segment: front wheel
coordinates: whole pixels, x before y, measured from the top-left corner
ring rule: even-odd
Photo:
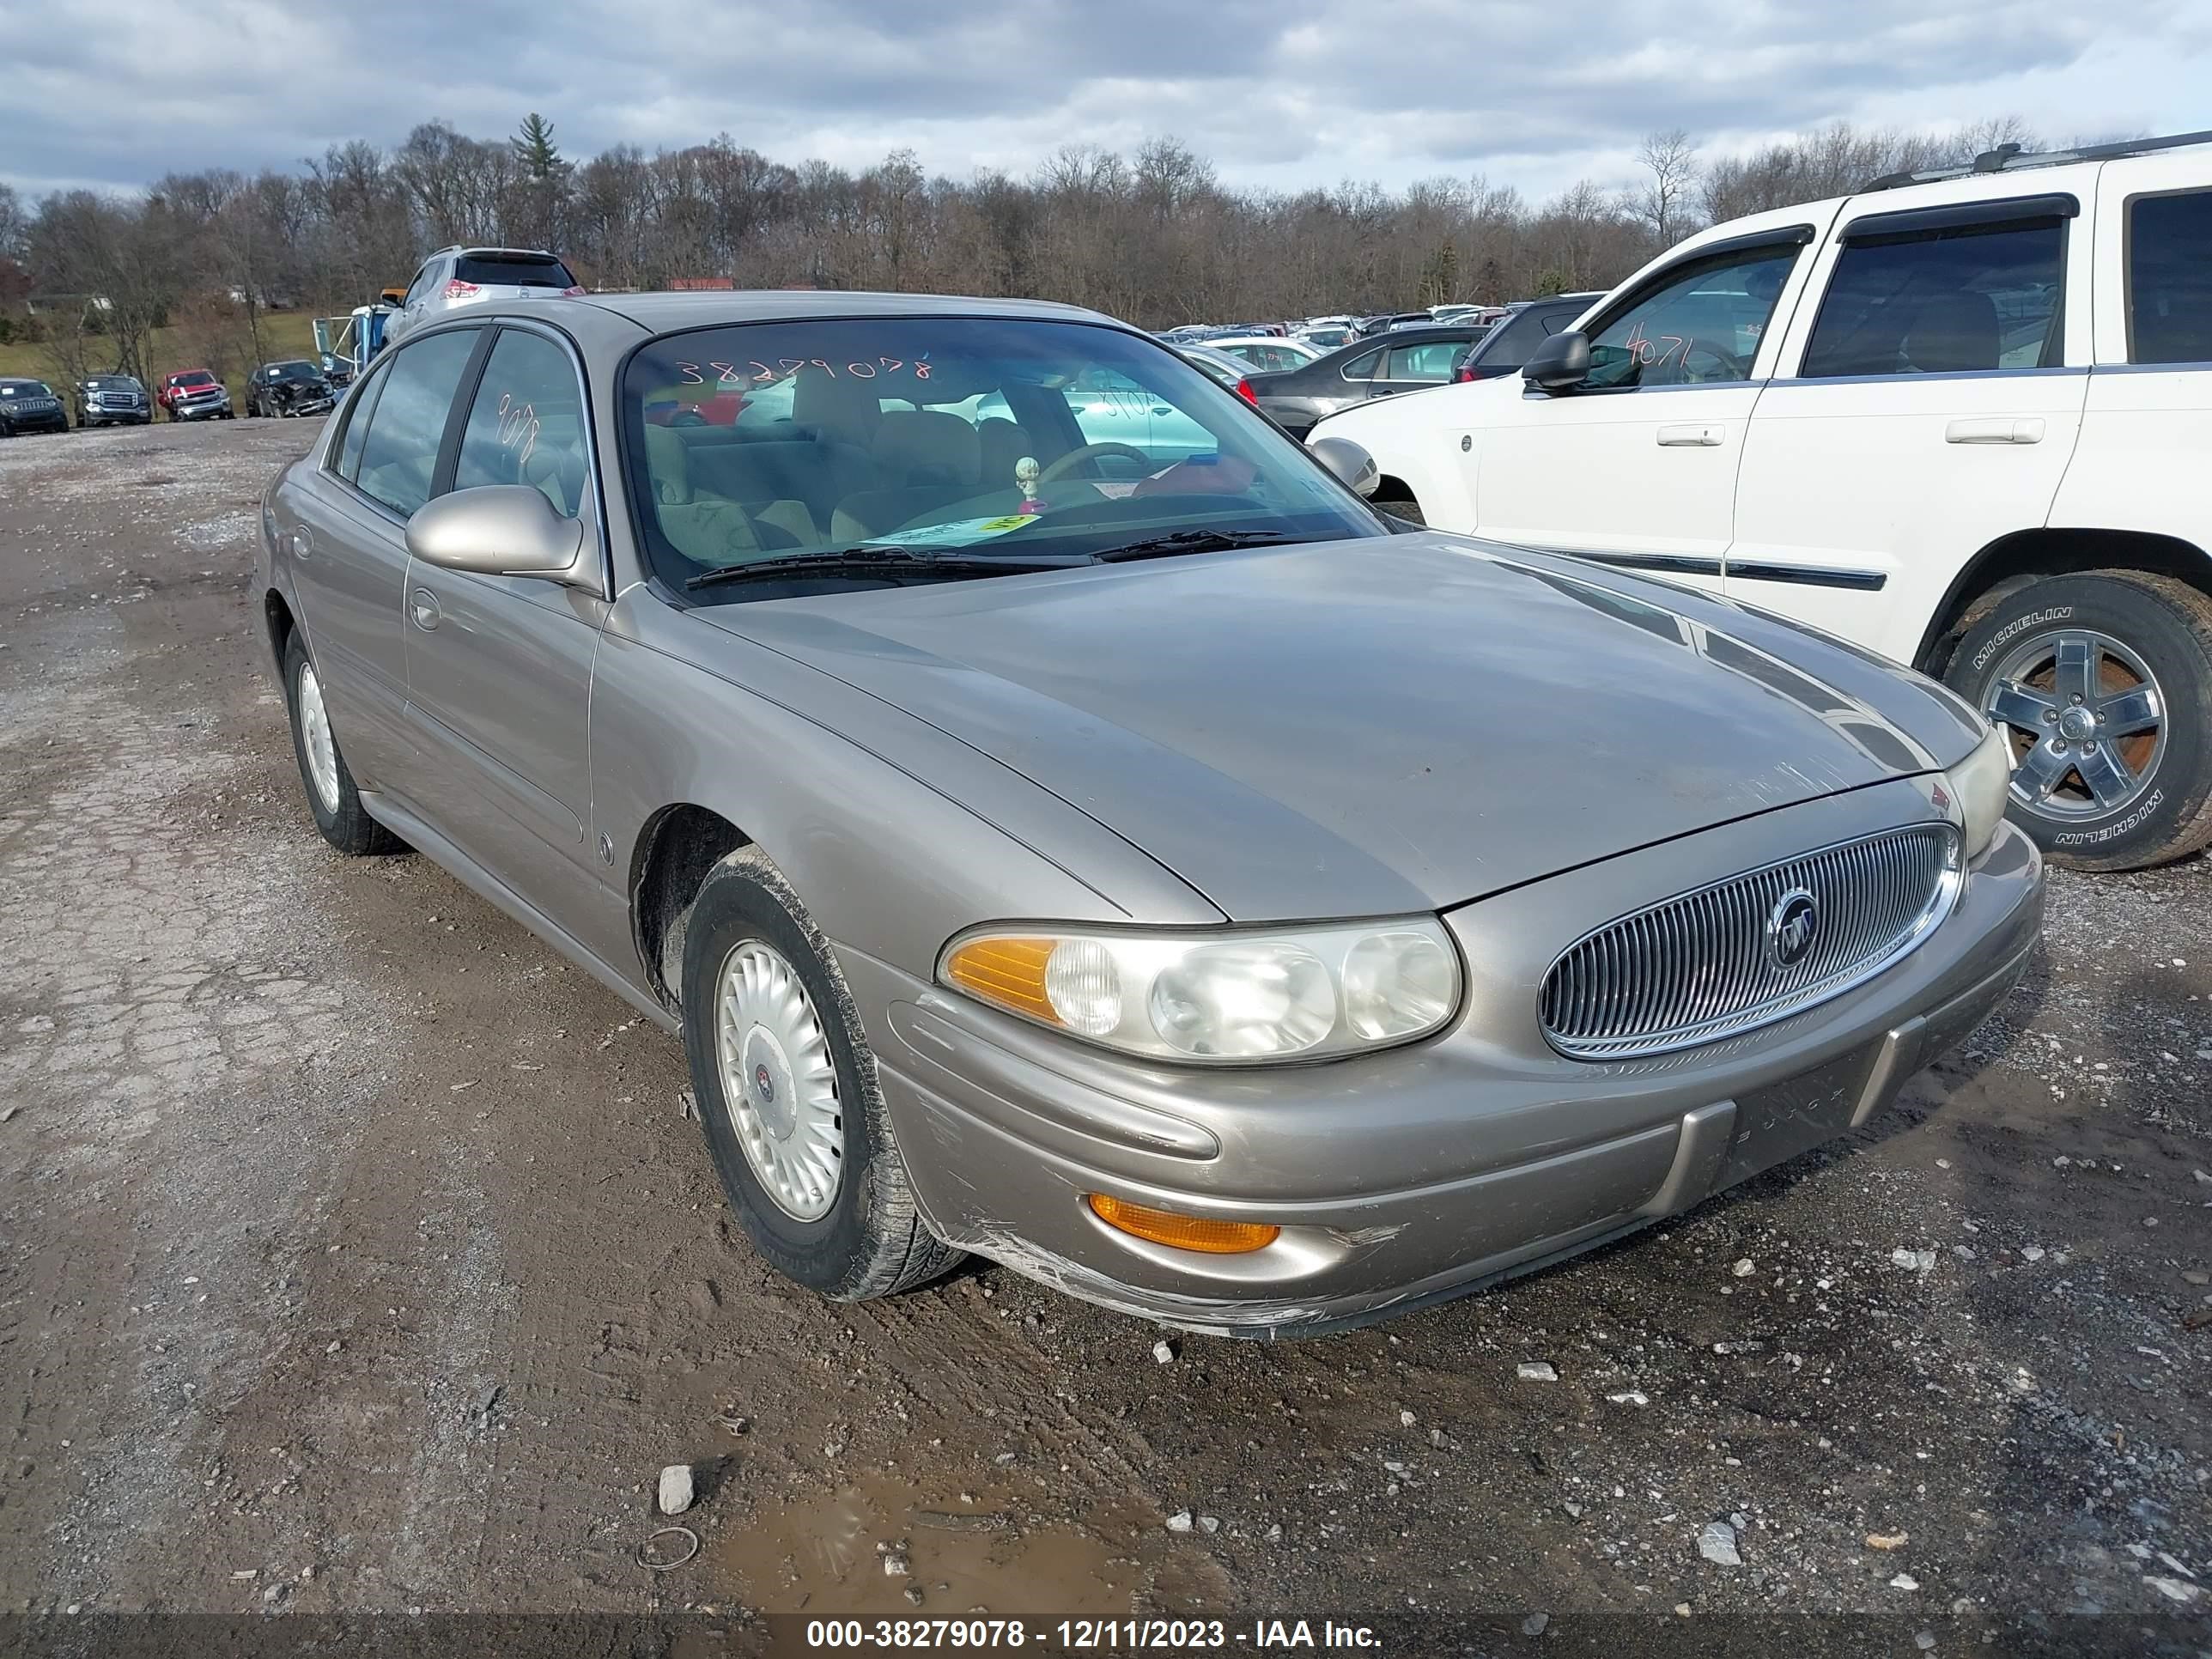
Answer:
[[[2212,598],[2171,577],[2116,570],[2038,579],[1995,604],[1961,639],[1946,672],[1948,683],[2010,734],[2014,757],[2010,816],[2056,862],[2100,872],[2147,867],[2184,856],[2212,842]]]
[[[756,847],[733,852],[709,872],[684,922],[681,988],[684,1039],[701,1122],[727,1195],[756,1250],[787,1278],[835,1300],[860,1300],[891,1294],[933,1279],[958,1259],[922,1222],[883,1099],[866,1036],[830,951],[780,872]]]

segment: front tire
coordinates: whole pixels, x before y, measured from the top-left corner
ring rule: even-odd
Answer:
[[[780,872],[757,847],[734,851],[710,871],[684,921],[681,990],[684,1037],[700,1120],[728,1198],[756,1250],[784,1276],[835,1301],[883,1297],[927,1282],[960,1258],[923,1224],[879,1089],[865,1030],[830,951]]]
[[[322,836],[337,850],[351,857],[405,851],[404,844],[367,813],[331,728],[325,693],[300,631],[295,629],[288,638],[284,657],[284,676],[295,750],[310,811]]]
[[[2035,580],[1990,607],[1960,640],[1945,675],[1951,686],[2011,733],[2015,755],[2010,817],[2056,862],[2093,872],[2144,868],[2185,856],[2212,842],[2212,598],[2173,578],[2114,569]]]

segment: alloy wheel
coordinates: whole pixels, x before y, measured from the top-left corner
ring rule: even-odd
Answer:
[[[2097,629],[2071,628],[2038,634],[2015,646],[1997,665],[1984,702],[1989,719],[2008,730],[2014,750],[2013,801],[2034,815],[2056,821],[2102,818],[2129,806],[2148,787],[2164,747],[2167,703],[2155,677],[2137,653],[2120,641]]]

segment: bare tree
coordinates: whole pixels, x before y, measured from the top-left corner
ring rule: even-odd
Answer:
[[[513,138],[482,141],[437,120],[417,125],[393,151],[358,141],[333,148],[294,173],[173,174],[143,199],[61,193],[27,211],[0,192],[0,260],[12,234],[30,275],[7,277],[15,289],[99,298],[63,349],[127,359],[173,303],[201,336],[234,328],[239,356],[264,353],[261,309],[273,295],[348,307],[410,277],[428,250],[445,242],[524,242],[556,247],[583,281],[607,288],[653,287],[680,276],[726,276],[750,286],[928,289],[1066,299],[1155,326],[1195,320],[1267,320],[1325,311],[1369,312],[1448,300],[1494,301],[1611,284],[1698,223],[1851,191],[1884,172],[1962,161],[1996,143],[2033,141],[2014,118],[1917,131],[1833,125],[1743,154],[1705,157],[1680,129],[1653,132],[1642,144],[1640,185],[1620,194],[1585,181],[1541,204],[1481,177],[1428,179],[1396,192],[1362,180],[1284,194],[1224,186],[1207,160],[1172,138],[1152,138],[1127,156],[1088,145],[1063,146],[1024,177],[987,170],[964,181],[932,176],[906,151],[855,173],[818,160],[787,164],[733,143],[728,136],[657,153],[623,144],[570,164],[541,117]]]
[[[1689,210],[1698,173],[1698,148],[1685,130],[1677,127],[1648,134],[1638,149],[1638,161],[1647,176],[1632,197],[1635,213],[1651,228],[1658,248],[1670,247],[1690,230]]]

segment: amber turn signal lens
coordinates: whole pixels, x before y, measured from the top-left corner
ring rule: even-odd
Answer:
[[[1275,1224],[1230,1221],[1188,1216],[1131,1203],[1103,1194],[1089,1194],[1086,1200],[1092,1212],[1107,1224],[1132,1236],[1170,1247],[1202,1253],[1225,1255],[1250,1253],[1266,1248],[1279,1237],[1281,1229]]]
[[[992,937],[972,939],[954,949],[945,961],[944,975],[951,982],[986,1000],[1054,1025],[1063,1024],[1046,992],[1046,967],[1057,941],[1050,938]]]

